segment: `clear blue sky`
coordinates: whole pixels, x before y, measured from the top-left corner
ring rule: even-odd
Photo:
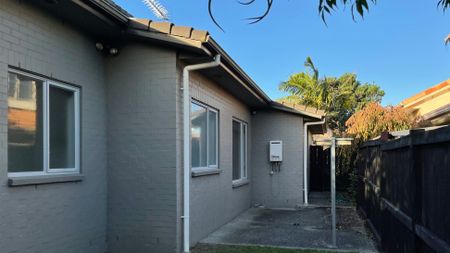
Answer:
[[[436,8],[437,0],[407,1],[403,0],[385,0],[372,7],[364,20],[352,21],[349,8],[337,10],[327,19],[328,27],[324,25],[317,13],[317,0],[276,0],[269,16],[258,24],[248,25],[244,18],[254,16],[264,11],[264,0],[260,0],[252,7],[241,6],[235,1],[216,0],[214,6],[217,19],[225,29],[225,33],[221,31],[213,24],[208,15],[206,0],[200,1],[161,0],[160,2],[169,10],[171,22],[181,25],[186,25],[201,29],[209,30],[213,37],[263,89],[274,100],[284,95],[278,89],[278,84],[288,78],[290,74],[304,70],[303,61],[310,55],[323,76],[337,76],[347,72],[356,73],[362,82],[374,82],[387,92],[382,104],[396,104],[405,98],[450,78],[450,46],[445,47],[443,41],[445,36],[450,33],[450,12],[444,15],[442,10]],[[155,19],[152,13],[138,0],[116,0],[116,2],[137,17]]]

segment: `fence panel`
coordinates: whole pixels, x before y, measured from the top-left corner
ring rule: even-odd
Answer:
[[[356,164],[359,177],[357,199],[358,208],[367,216],[368,221],[385,252],[450,252],[450,125],[436,130],[413,132],[409,135],[395,140],[387,141],[371,141],[363,145],[359,152]]]
[[[441,238],[446,244],[450,244],[450,159],[450,143],[437,143],[439,144],[424,145],[419,148],[420,152],[418,152],[420,157],[419,162],[421,168],[425,168],[422,171],[422,191],[421,193],[422,205],[420,221],[422,226],[433,233],[436,237]]]

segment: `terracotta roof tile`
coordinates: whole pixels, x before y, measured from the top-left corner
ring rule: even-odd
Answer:
[[[163,33],[170,34],[172,29],[173,24],[169,22],[156,22],[150,21],[150,30],[152,29]]]
[[[149,28],[151,21],[147,19],[137,18],[131,18],[129,24],[130,27],[135,29],[144,30],[149,30]]]
[[[201,30],[196,30],[194,29],[191,34],[191,39],[192,39],[200,41],[206,41],[209,34],[207,31]]]
[[[129,24],[130,28],[148,31],[153,32],[157,32],[166,34],[172,36],[176,36],[202,42],[206,42],[208,40],[209,32],[202,30],[197,30],[191,27],[187,26],[177,26],[169,22],[158,22],[147,19],[135,18],[129,18],[130,22]]]
[[[187,38],[191,38],[191,34],[193,30],[193,28],[188,26],[173,26],[171,33],[171,35],[179,36]]]

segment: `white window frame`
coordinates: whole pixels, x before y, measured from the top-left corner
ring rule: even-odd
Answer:
[[[22,71],[9,68],[7,73],[12,73],[32,78],[41,81],[43,86],[43,153],[43,166],[42,171],[7,172],[9,177],[36,176],[70,174],[80,174],[80,88],[45,78]],[[49,94],[51,86],[67,90],[74,92],[74,130],[75,138],[74,143],[75,147],[74,149],[75,161],[74,168],[50,168],[49,162],[50,160],[50,121]]]
[[[241,149],[240,158],[240,178],[232,180],[232,183],[239,183],[239,182],[247,180],[248,174],[248,123],[239,119],[235,118],[233,118],[231,123],[236,122],[240,124],[240,151]],[[244,128],[245,130],[245,137],[244,134]],[[234,158],[232,156],[232,162]],[[232,145],[232,149],[233,147],[235,145]],[[234,153],[233,151],[232,154]]]
[[[209,169],[218,169],[219,159],[219,111],[216,109],[210,106],[198,101],[191,99],[191,104],[194,104],[201,107],[205,108],[207,117],[206,118],[206,139],[206,146],[207,164],[206,166],[194,167],[192,166],[192,162],[191,160],[191,165],[192,171],[201,171]],[[209,112],[214,112],[216,116],[216,130],[215,128],[216,133],[215,138],[216,136],[216,146],[215,150],[216,156],[216,163],[214,164],[210,164],[209,139]],[[191,133],[190,131],[191,151],[191,156],[192,154],[192,138]],[[190,119],[190,130],[192,127],[192,122]],[[190,110],[190,116],[192,112]],[[191,110],[191,107],[188,109]]]

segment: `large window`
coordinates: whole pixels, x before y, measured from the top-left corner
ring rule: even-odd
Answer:
[[[195,102],[191,102],[191,109],[191,163],[193,169],[204,168],[218,168],[218,111],[205,105]]]
[[[23,175],[42,175],[54,173],[75,173],[79,171],[79,89],[68,85],[55,82],[14,70],[10,70],[8,76],[8,171],[10,175],[18,176]]]
[[[233,120],[232,125],[232,162],[233,168],[232,177],[233,181],[242,180],[247,178],[247,124],[241,121],[237,120]]]

